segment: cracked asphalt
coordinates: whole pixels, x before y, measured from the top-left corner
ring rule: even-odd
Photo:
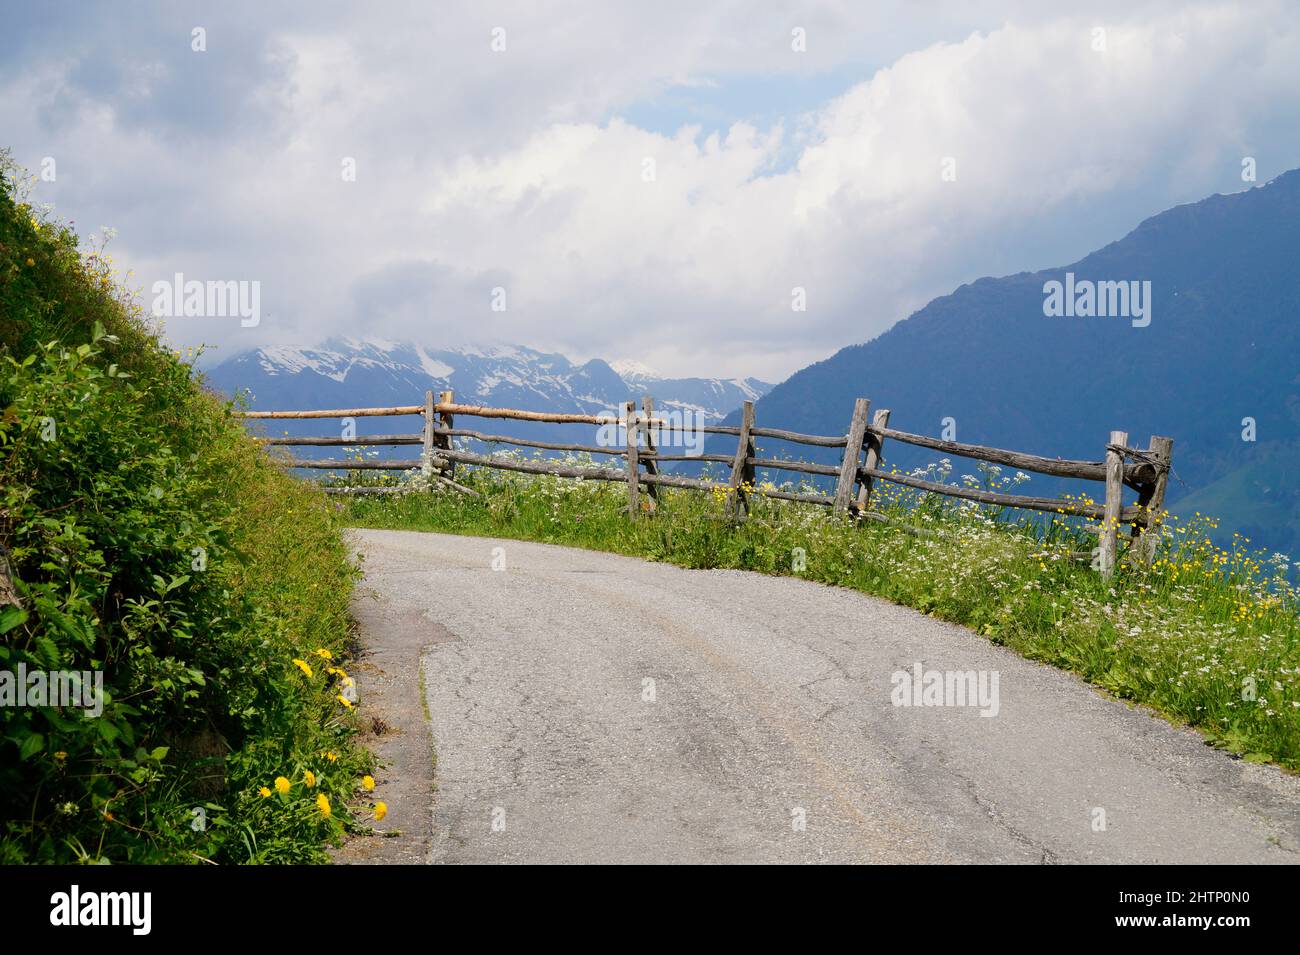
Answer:
[[[967,630],[864,595],[795,579],[732,571],[693,571],[613,555],[522,542],[396,531],[354,531],[367,578],[358,602],[364,644],[413,663],[402,692],[412,697],[422,667],[428,727],[413,725],[420,707],[407,705],[407,734],[431,733],[437,761],[433,796],[406,791],[396,812],[428,835],[416,852],[424,861],[442,863],[810,863],[1294,863],[1300,859],[1300,778],[1232,758],[1205,745],[1199,735],[1104,696],[1070,674],[1024,660]],[[896,705],[901,680],[919,670],[983,677],[986,697],[972,705]]]

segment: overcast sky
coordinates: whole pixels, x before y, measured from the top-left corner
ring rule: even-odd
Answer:
[[[33,193],[85,234],[112,225],[115,262],[151,302],[153,282],[181,271],[187,279],[260,282],[262,323],[248,329],[232,318],[170,318],[165,331],[177,344],[211,343],[224,355],[267,344],[314,343],[337,333],[413,340],[433,346],[502,342],[560,351],[572,358],[634,359],[665,373],[781,378],[845,345],[870,339],[929,300],[975,278],[1066,264],[1170,205],[1242,189],[1242,157],[1255,158],[1259,183],[1300,164],[1300,4],[1286,0],[1234,3],[1096,2],[1088,4],[1031,2],[657,3],[337,3],[258,3],[4,4],[0,46],[0,141],[35,175],[50,156],[57,174]],[[806,311],[792,310],[794,288],[805,289]],[[202,27],[206,50],[195,51],[194,29]],[[345,159],[355,160],[355,182],[344,178]]]

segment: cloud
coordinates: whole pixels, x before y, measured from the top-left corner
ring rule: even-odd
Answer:
[[[548,7],[319,4],[308,19],[249,4],[214,12],[165,4],[157,18],[86,9],[81,31],[55,33],[38,12],[14,26],[29,44],[0,48],[0,121],[20,159],[35,167],[46,154],[59,158],[60,179],[38,191],[86,228],[118,226],[117,257],[143,284],[181,270],[190,278],[260,279],[267,320],[255,330],[216,321],[176,320],[168,334],[234,348],[316,340],[360,328],[442,344],[496,339],[584,357],[637,358],[668,372],[780,377],[845,345],[869,339],[932,297],[979,276],[1063,264],[1112,239],[1165,206],[1240,187],[1240,157],[1257,156],[1262,179],[1300,163],[1300,12],[1281,2],[1240,11],[1230,4],[1103,3],[1086,18],[1045,11],[1035,4],[884,6],[893,30],[855,4],[825,4],[804,10],[696,5]],[[769,89],[783,76],[856,75],[843,93],[771,121],[762,101],[747,107],[744,91]],[[630,122],[655,102],[691,102],[711,104],[681,116],[717,115],[719,102],[739,115],[719,129]],[[189,50],[189,29],[204,22],[209,51]],[[808,54],[789,49],[792,26],[807,30]],[[490,51],[491,29],[505,25],[507,50]],[[791,311],[793,288],[806,290],[807,311]],[[507,289],[507,311],[491,310],[495,288]],[[356,160],[356,182],[341,178],[343,159]],[[955,182],[940,177],[945,157],[955,163]]]

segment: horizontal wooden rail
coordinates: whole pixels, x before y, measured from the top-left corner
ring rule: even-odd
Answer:
[[[762,467],[787,470],[818,475],[838,476],[840,469],[834,466],[782,459],[773,459],[753,457],[749,457],[746,462],[755,467]]]
[[[417,470],[421,467],[419,460],[397,461],[368,461],[292,459],[284,462],[288,466],[294,468],[325,470]]]
[[[467,429],[450,428],[433,428],[433,434],[447,436],[467,437],[487,443],[507,444],[551,450],[624,456],[626,449],[619,447],[606,447],[590,445],[547,442],[504,435],[489,434]]]
[[[452,403],[439,403],[434,406],[435,413],[548,423],[607,425],[613,424],[622,425],[626,423],[622,415],[606,414],[598,415],[567,413],[539,412]],[[657,431],[687,431],[697,433],[738,434],[738,428],[713,425],[690,426],[662,418],[639,418],[638,422]]]
[[[627,471],[602,468],[569,466],[537,461],[522,461],[498,458],[461,451],[445,449],[437,449],[434,453],[434,462],[441,458],[449,461],[534,474],[543,474],[564,477],[611,481],[627,481]]]
[[[641,476],[641,483],[707,491],[723,491],[728,489],[728,485],[720,482],[702,480],[671,475],[656,475],[646,474]],[[832,499],[827,495],[808,493],[789,492],[755,487],[749,493],[772,498],[828,506],[832,504]]]
[[[657,462],[697,462],[724,463],[728,465],[732,464],[732,456],[721,454],[684,454],[680,455],[672,454],[664,454],[657,451],[651,452],[642,449],[639,454],[641,458],[653,460]]]
[[[830,447],[845,447],[847,443],[847,436],[841,436],[837,437],[806,434],[779,429],[754,427],[751,431],[752,435],[778,439],[808,445]]]
[[[874,468],[860,468],[858,474],[942,495],[970,500],[991,505],[1050,512],[1099,519],[1104,515],[1104,506],[1099,504],[1088,505],[1066,500],[1006,494],[933,482],[894,472],[889,472]],[[1121,522],[1131,522],[1139,518],[1139,508],[1129,507],[1122,512]]]
[[[238,416],[251,419],[308,419],[376,416],[395,416],[423,414],[424,410],[423,406],[395,406],[397,407],[283,411],[257,411],[239,412]]]
[[[888,428],[869,427],[868,431],[880,438],[890,438],[905,443],[959,456],[974,458],[1051,476],[1099,481],[1106,479],[1106,463],[1043,457],[1035,455],[938,439]],[[1133,463],[1125,466],[1125,481],[1131,483],[1141,483],[1154,478],[1155,469],[1151,464]]]
[[[822,494],[778,491],[766,489],[759,487],[752,492],[766,497],[825,506],[832,506],[834,502],[832,497]]]
[[[258,438],[263,444],[275,446],[398,446],[423,444],[423,435],[416,434],[380,435],[357,436],[350,438],[315,437]]]

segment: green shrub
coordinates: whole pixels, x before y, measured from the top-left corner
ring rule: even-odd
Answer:
[[[85,671],[103,674],[102,713],[55,706],[0,706],[0,862],[130,861],[317,862],[351,819],[347,806],[371,757],[353,742],[355,715],[340,697],[349,638],[348,601],[355,576],[333,507],[319,492],[286,476],[246,434],[228,404],[203,391],[190,367],[159,343],[112,279],[106,258],[81,256],[72,231],[39,219],[7,180],[0,202],[0,537],[19,602],[0,607],[0,671]],[[287,794],[275,789],[277,776],[289,781]]]

